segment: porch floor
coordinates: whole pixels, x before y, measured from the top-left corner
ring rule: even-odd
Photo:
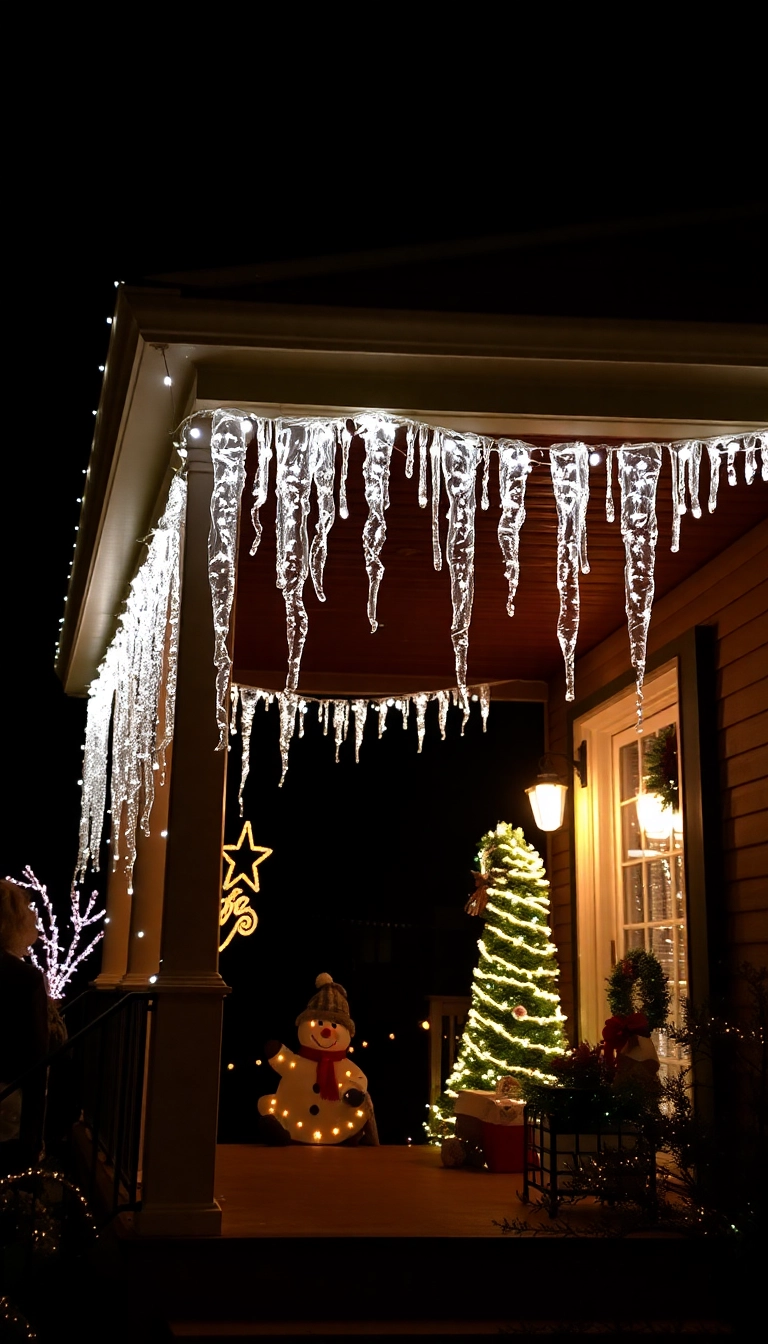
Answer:
[[[521,1202],[522,1173],[495,1174],[483,1169],[444,1169],[438,1148],[427,1145],[342,1148],[227,1144],[217,1146],[215,1196],[221,1205],[223,1237],[273,1238],[320,1237],[500,1237],[493,1220],[526,1216],[529,1207]]]

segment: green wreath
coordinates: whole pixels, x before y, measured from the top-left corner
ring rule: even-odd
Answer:
[[[668,983],[660,962],[653,953],[640,949],[632,949],[619,959],[606,981],[608,988],[608,1003],[612,1015],[622,1017],[640,1011],[646,1015],[651,1031],[664,1026],[668,1016],[671,999]]]
[[[647,741],[644,764],[644,785],[646,792],[657,794],[662,800],[664,806],[677,810],[679,803],[679,780],[677,735],[675,726],[671,725],[660,730],[658,734]]]

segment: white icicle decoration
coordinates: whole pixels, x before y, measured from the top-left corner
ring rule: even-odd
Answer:
[[[527,478],[531,468],[529,452],[526,445],[518,441],[500,440],[498,445],[499,463],[499,482],[501,514],[497,533],[504,560],[504,570],[508,585],[507,614],[514,617],[514,604],[519,578],[519,544],[520,530],[525,519],[525,493]]]
[[[111,855],[113,868],[120,862],[121,838],[126,844],[122,862],[130,884],[135,858],[136,829],[141,805],[141,825],[147,832],[155,785],[172,732],[178,646],[180,547],[186,504],[186,480],[179,474],[171,482],[166,508],[150,539],[147,554],[132,583],[118,629],[90,689],[83,765],[80,834],[75,880],[82,880],[89,862],[96,870],[103,827],[110,718],[112,727],[111,806]],[[162,695],[165,686],[166,702],[160,731]]]
[[[487,731],[487,723],[489,715],[490,703],[490,687],[487,683],[480,686],[479,697],[482,722],[482,729],[484,733]]]
[[[469,689],[472,693],[463,696],[459,688],[415,693],[398,697],[381,697],[372,701],[366,697],[333,700],[302,696],[290,691],[278,693],[259,688],[236,688],[242,706],[240,718],[243,758],[239,799],[241,803],[244,783],[248,775],[246,760],[250,749],[251,729],[255,705],[262,699],[266,705],[277,697],[280,709],[280,747],[283,766],[280,785],[284,780],[288,765],[288,754],[292,738],[295,734],[297,713],[299,718],[299,736],[303,735],[304,717],[311,704],[317,706],[318,726],[326,737],[332,722],[335,745],[335,758],[338,764],[340,749],[347,738],[351,712],[355,717],[355,761],[358,762],[368,714],[373,711],[378,721],[378,739],[386,732],[388,710],[393,709],[401,715],[401,723],[404,730],[408,728],[411,706],[415,707],[418,745],[418,752],[422,751],[426,725],[426,711],[431,701],[436,701],[441,738],[445,741],[447,712],[452,701],[462,712],[461,735],[470,717],[471,703],[479,702],[483,733],[486,731],[490,702],[490,685],[483,684]]]
[[[263,696],[263,691],[242,687],[240,691],[240,699],[241,709],[240,726],[242,742],[241,773],[238,795],[239,814],[243,817],[243,794],[250,767],[250,748],[252,728],[255,710],[259,701]]]
[[[342,459],[339,490],[339,512],[342,519],[347,519],[349,515],[347,496],[347,483],[349,463],[349,453],[352,436],[345,422],[340,426],[339,433],[342,450]]]
[[[310,445],[312,477],[314,481],[318,508],[318,519],[314,538],[311,545],[309,563],[315,591],[319,601],[324,602],[323,578],[327,552],[328,536],[335,520],[334,490],[336,437],[334,425],[321,422],[313,426]]]
[[[707,444],[710,464],[710,485],[708,501],[708,511],[711,513],[715,511],[719,484],[720,462],[720,454],[719,445],[715,444]]]
[[[615,514],[612,487],[612,478],[614,449],[609,446],[606,451],[606,489],[605,506],[606,520],[612,523],[615,519]]]
[[[432,545],[434,570],[438,572],[442,570],[442,556],[439,531],[439,515],[441,460],[443,444],[443,431],[434,429],[430,449],[432,497]]]
[[[420,755],[422,752],[423,744],[426,728],[426,723],[425,719],[427,706],[430,698],[427,694],[420,693],[413,696],[413,700],[416,707],[416,714],[418,745],[417,750]]]
[[[650,443],[641,445],[624,445],[618,451],[621,492],[621,531],[625,549],[625,602],[627,614],[631,661],[636,675],[636,710],[638,732],[642,724],[642,708],[647,636],[653,602],[655,553],[658,531],[656,516],[656,494],[661,464],[661,445]]]
[[[352,703],[352,708],[355,718],[355,762],[359,764],[359,752],[363,741],[368,709],[368,701],[365,699],[355,699]]]
[[[368,415],[358,418],[358,430],[365,443],[365,457],[363,467],[366,500],[369,510],[363,533],[363,544],[366,568],[369,580],[368,615],[372,633],[377,629],[377,602],[380,583],[384,573],[384,567],[380,557],[386,537],[385,511],[389,504],[388,486],[391,457],[396,430],[396,423],[382,416]]]
[[[417,432],[417,427],[413,422],[408,422],[406,426],[406,452],[405,475],[406,479],[411,479],[413,475],[414,465],[414,456],[415,440]]]
[[[450,705],[451,695],[450,691],[445,690],[436,692],[436,697],[438,704],[438,722],[442,740],[446,740],[446,726],[448,709]]]
[[[269,464],[273,455],[271,444],[273,426],[271,421],[258,419],[253,422],[258,451],[257,464],[253,484],[253,501],[251,517],[254,533],[254,538],[250,550],[250,556],[256,555],[262,536],[262,526],[260,518],[260,510],[267,498],[269,481]]]
[[[686,490],[687,483],[692,515],[697,519],[702,515],[699,499],[699,478],[702,446],[700,442],[691,441],[675,445],[669,445],[669,450],[671,469],[673,513],[671,548],[672,552],[679,551],[680,529],[680,517],[687,513]]]
[[[419,474],[418,497],[419,507],[426,508],[428,500],[427,487],[427,461],[428,453],[427,446],[430,432],[428,426],[420,425],[418,433],[419,461]]]
[[[584,443],[554,445],[550,450],[550,467],[558,517],[557,585],[560,595],[560,608],[557,632],[564,658],[566,678],[566,701],[574,700],[574,653],[578,633],[580,606],[578,573],[580,566],[583,573],[589,572],[586,557],[586,516],[589,494],[589,450]]]
[[[212,415],[211,454],[213,469],[213,486],[211,500],[211,524],[208,543],[208,564],[214,623],[214,663],[216,670],[216,710],[219,733],[218,750],[223,749],[226,743],[227,729],[226,699],[230,680],[231,662],[228,647],[229,623],[235,588],[235,568],[240,502],[245,480],[245,459],[247,436],[253,428],[252,422],[227,411],[217,410]]]
[[[328,534],[334,520],[333,490],[335,461],[335,425],[321,421],[304,422],[280,421],[276,433],[277,473],[277,553],[276,557],[277,585],[282,592],[285,605],[288,652],[286,688],[295,691],[298,686],[301,661],[308,624],[303,598],[303,590],[310,567],[316,592],[321,601],[325,600],[322,585]],[[313,479],[316,485],[319,514],[315,538],[309,551],[307,522]]]
[[[294,733],[298,698],[294,690],[286,688],[278,696],[280,720],[280,748],[282,767],[279,787],[282,787],[288,768],[290,744]]]
[[[491,440],[483,439],[482,444],[483,472],[482,483],[481,510],[486,511],[490,508],[489,491],[490,460],[493,444]]]
[[[102,839],[106,796],[109,735],[112,718],[115,687],[113,660],[106,659],[89,689],[82,775],[83,779],[78,854],[75,875],[75,882],[83,880],[89,863],[95,872],[99,870],[99,851]]]
[[[474,579],[476,480],[480,445],[475,435],[453,436],[446,433],[441,436],[442,466],[449,506],[446,554],[450,574],[453,617],[451,633],[454,651],[457,684],[462,695],[466,696],[468,642],[474,594]]]

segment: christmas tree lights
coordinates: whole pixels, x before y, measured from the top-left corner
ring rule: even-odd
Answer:
[[[434,1143],[451,1134],[454,1122],[453,1103],[459,1091],[468,1089],[493,1090],[501,1078],[535,1079],[543,1083],[556,1081],[547,1064],[567,1048],[556,980],[559,972],[547,922],[549,906],[548,885],[540,855],[525,839],[522,830],[502,821],[480,841],[476,888],[465,909],[485,920],[485,929],[479,943],[480,961],[473,974],[472,1001],[456,1062],[443,1094],[433,1105],[425,1129]],[[525,937],[514,931],[520,926],[529,931]]]

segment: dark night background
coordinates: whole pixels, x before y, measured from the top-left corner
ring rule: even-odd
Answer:
[[[542,315],[759,322],[766,321],[766,202],[683,192],[646,207],[613,196],[610,209],[534,196],[488,215],[403,210],[315,209],[292,215],[293,224],[259,209],[255,190],[240,218],[217,218],[206,229],[185,210],[147,213],[148,193],[121,188],[125,209],[115,218],[80,200],[57,234],[47,230],[15,242],[18,383],[27,397],[6,426],[4,457],[5,564],[2,588],[2,730],[3,794],[0,872],[16,878],[29,863],[65,916],[76,850],[84,702],[66,699],[53,671],[53,654],[79,509],[76,501],[88,455],[116,279],[134,282],[160,274],[391,247],[407,249],[397,265],[279,277],[248,291],[262,301],[473,310]],[[427,1085],[427,1034],[419,1028],[428,993],[467,993],[480,925],[463,913],[477,839],[501,818],[523,826],[530,841],[538,843],[524,794],[543,748],[541,710],[492,702],[487,736],[479,733],[477,709],[462,740],[452,711],[445,743],[432,723],[421,757],[416,754],[415,731],[390,728],[382,742],[365,741],[357,767],[348,742],[336,767],[332,746],[309,721],[305,739],[295,744],[285,788],[278,792],[276,713],[256,712],[253,749],[264,750],[267,765],[250,773],[245,809],[257,841],[276,851],[260,868],[259,927],[250,939],[238,939],[222,956],[222,973],[234,989],[225,1011],[224,1066],[221,1138],[248,1138],[255,1097],[269,1087],[270,1072],[254,1067],[267,1037],[280,1034],[293,1044],[293,1018],[306,1003],[318,971],[328,970],[346,985],[359,1036],[371,1044],[355,1054],[368,1076],[385,1140],[419,1139]],[[238,741],[232,752],[226,840],[235,840],[240,829],[234,797],[239,772]],[[478,246],[441,250],[451,239],[480,240],[491,232],[507,236]]]

